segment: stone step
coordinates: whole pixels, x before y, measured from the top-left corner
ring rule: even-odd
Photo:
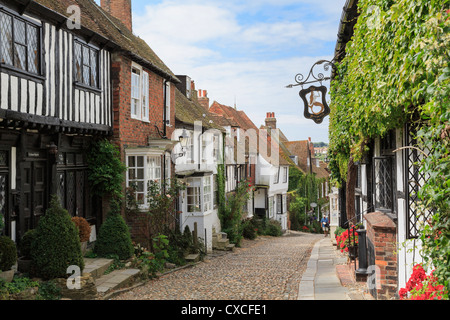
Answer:
[[[100,277],[104,275],[105,272],[108,268],[112,264],[114,260],[113,259],[99,258],[84,258],[85,263],[85,267],[83,271],[84,275],[86,273],[90,273],[93,278],[95,279]]]
[[[185,260],[188,262],[198,262],[200,259],[200,255],[198,254],[190,254],[186,256],[185,255]]]
[[[123,269],[119,270],[115,270],[108,274],[100,277],[95,280],[95,284],[97,288],[98,295],[104,295],[110,292],[110,291],[124,288],[128,287],[132,285],[139,279],[140,271],[139,269]]]

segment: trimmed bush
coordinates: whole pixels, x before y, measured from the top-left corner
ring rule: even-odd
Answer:
[[[57,278],[66,278],[68,275],[67,268],[72,265],[77,265],[82,271],[84,268],[84,261],[81,252],[81,247],[77,229],[70,216],[67,211],[61,205],[56,195],[53,195],[50,202],[50,206],[47,210],[44,216],[40,218],[36,231],[36,237],[31,246],[31,254],[36,275],[46,280]]]
[[[131,257],[134,253],[134,246],[133,246],[129,229],[125,221],[121,215],[117,205],[113,203],[111,206],[111,210],[103,224],[101,225],[94,248],[96,254],[103,257],[114,256],[118,256],[120,260],[125,260]]]
[[[10,270],[12,266],[16,263],[17,257],[17,251],[16,246],[13,240],[6,236],[0,236],[0,270],[2,271],[6,271]]]
[[[36,236],[36,229],[31,229],[26,232],[25,233],[21,239],[18,245],[19,252],[21,256],[27,259],[31,259],[31,246]]]

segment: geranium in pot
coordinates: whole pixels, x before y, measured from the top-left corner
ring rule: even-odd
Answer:
[[[14,275],[14,271],[11,267],[17,262],[17,251],[16,246],[13,240],[6,236],[0,236],[0,278],[8,282],[12,282]]]
[[[85,218],[76,216],[71,218],[77,228],[78,231],[81,244],[82,254],[84,255],[87,249],[87,244],[90,237],[91,231],[91,227]]]

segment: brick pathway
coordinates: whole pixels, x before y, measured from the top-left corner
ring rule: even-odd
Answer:
[[[299,283],[309,258],[313,246],[316,241],[322,239],[324,235],[296,232],[291,231],[290,234],[280,237],[259,237],[255,240],[243,240],[242,247],[224,255],[212,258],[206,256],[205,261],[190,268],[182,269],[150,281],[143,285],[115,296],[113,300],[232,300],[236,299],[247,300],[297,300]]]

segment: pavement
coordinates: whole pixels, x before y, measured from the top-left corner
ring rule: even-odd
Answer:
[[[316,242],[314,246],[305,271],[300,281],[298,293],[298,300],[373,300],[372,296],[365,290],[365,283],[356,281],[354,274],[354,268],[348,262],[348,258],[333,246],[332,240],[328,237],[324,237],[323,239]]]

